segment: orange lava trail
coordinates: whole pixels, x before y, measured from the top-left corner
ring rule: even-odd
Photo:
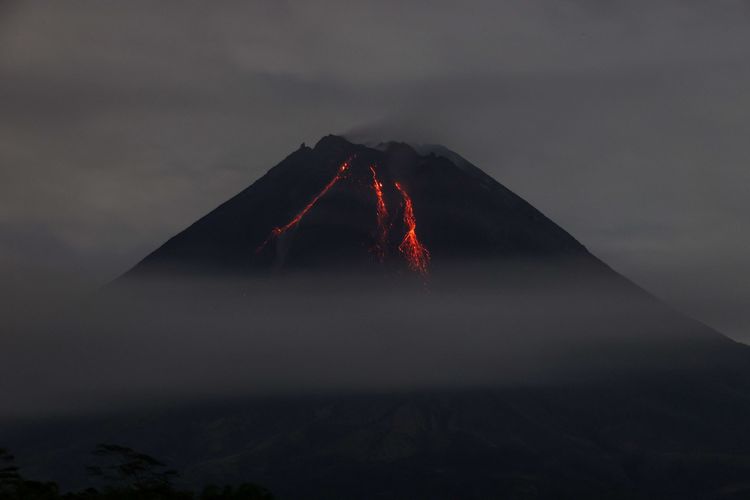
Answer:
[[[343,177],[349,168],[351,160],[346,160],[339,168],[336,174],[312,200],[285,225],[274,228],[271,233],[263,243],[256,249],[256,253],[260,253],[270,241],[297,225],[301,220],[326,193]]]
[[[383,185],[378,179],[374,164],[370,168],[372,176],[372,185],[376,198],[377,228],[377,241],[374,247],[374,251],[381,262],[384,260],[388,241],[388,228],[386,222],[388,217],[388,213],[383,194]]]
[[[405,255],[410,269],[425,276],[428,274],[428,266],[430,258],[429,251],[422,245],[417,236],[416,231],[416,219],[414,215],[413,204],[411,199],[400,183],[395,182],[395,186],[402,195],[404,202],[404,224],[406,225],[407,231],[403,239],[398,248]]]

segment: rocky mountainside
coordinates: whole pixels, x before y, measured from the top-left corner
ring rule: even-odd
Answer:
[[[63,341],[46,362],[73,378],[70,386],[52,384],[54,397],[86,391],[81,403],[139,401],[140,409],[60,419],[5,421],[0,426],[0,444],[14,451],[28,477],[55,479],[67,488],[86,487],[85,465],[96,442],[116,442],[156,455],[183,472],[184,484],[260,482],[283,498],[440,499],[750,499],[750,355],[748,348],[671,309],[606,266],[559,226],[469,162],[446,148],[387,143],[372,148],[329,135],[310,148],[303,145],[253,184],[150,253],[103,295],[70,314],[69,325],[54,324]],[[0,360],[0,375],[35,380],[39,377],[31,364],[10,355]]]
[[[537,210],[476,167],[444,148],[422,155],[404,143],[387,143],[375,148],[354,144],[341,137],[325,136],[312,149],[303,145],[253,184],[172,238],[137,265],[129,274],[222,272],[236,275],[274,269],[354,267],[371,271],[409,269],[424,274],[431,267],[440,269],[440,263],[458,259],[530,257],[594,259],[580,243]]]

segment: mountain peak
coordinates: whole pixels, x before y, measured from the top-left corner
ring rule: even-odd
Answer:
[[[475,166],[443,146],[415,147],[403,142],[393,141],[373,147],[354,143],[341,136],[327,135],[319,140],[313,148],[301,147],[246,189],[171,239],[137,265],[133,272],[138,274],[144,271],[205,273],[219,270],[236,275],[274,269],[329,268],[351,267],[376,271],[413,272],[424,275],[450,261],[515,258],[547,259],[567,257],[595,260],[575,239],[527,203]]]
[[[319,151],[325,151],[340,150],[354,147],[354,144],[349,141],[344,137],[332,134],[324,136],[314,145],[314,150]]]

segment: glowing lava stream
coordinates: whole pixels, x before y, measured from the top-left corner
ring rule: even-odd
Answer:
[[[429,252],[420,242],[416,233],[416,219],[414,215],[412,200],[399,182],[395,182],[395,186],[402,195],[404,202],[404,223],[408,229],[398,248],[405,255],[410,269],[423,275],[427,275],[430,256]]]
[[[314,198],[294,217],[285,225],[274,228],[271,233],[263,243],[256,249],[256,253],[260,253],[263,249],[270,241],[297,225],[301,220],[326,193],[343,177],[349,168],[351,159],[350,159],[341,164],[336,174]]]
[[[377,240],[374,247],[374,251],[381,262],[384,260],[388,241],[388,228],[386,224],[388,213],[382,192],[383,185],[378,179],[374,164],[370,168],[372,176],[372,185],[376,198],[377,226]]]

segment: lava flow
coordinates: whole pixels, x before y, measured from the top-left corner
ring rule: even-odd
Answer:
[[[271,233],[263,243],[256,249],[256,253],[260,253],[270,241],[297,225],[301,220],[326,193],[343,177],[349,168],[351,159],[341,164],[336,174],[312,200],[285,225],[274,228]]]
[[[387,208],[384,199],[382,189],[383,185],[378,179],[374,164],[370,168],[372,176],[372,185],[376,198],[377,228],[377,240],[373,250],[381,262],[384,260],[388,241],[388,228],[386,223],[388,216]]]
[[[416,219],[414,215],[412,200],[399,182],[395,182],[395,186],[402,195],[404,202],[404,221],[407,231],[403,239],[398,248],[405,255],[410,269],[423,275],[427,275],[428,265],[430,258],[429,251],[422,245],[417,236],[416,231]]]

